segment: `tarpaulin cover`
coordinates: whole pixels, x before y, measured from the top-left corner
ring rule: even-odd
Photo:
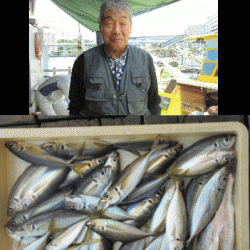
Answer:
[[[98,31],[99,29],[98,20],[100,7],[103,1],[104,0],[50,0],[54,3],[61,9],[69,15],[78,22],[87,28],[92,31]],[[134,17],[139,15],[167,5],[175,2],[180,0],[127,0],[126,2],[130,4],[133,10]]]

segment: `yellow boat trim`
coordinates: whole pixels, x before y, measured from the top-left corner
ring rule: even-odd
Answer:
[[[161,109],[161,115],[182,115],[181,104],[181,99],[179,86],[177,85],[174,89],[172,93],[172,94],[167,93],[163,92],[158,94],[164,97],[167,97],[171,99],[168,107],[167,110],[163,109]]]
[[[186,38],[186,40],[206,40],[218,38],[218,34],[214,34],[210,35],[205,35],[190,37]]]

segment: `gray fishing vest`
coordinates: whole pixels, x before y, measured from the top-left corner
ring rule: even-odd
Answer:
[[[147,52],[136,47],[130,46],[129,48],[126,66],[121,81],[119,94],[116,91],[113,78],[107,57],[104,51],[104,44],[103,44],[88,51],[84,52],[85,64],[85,81],[86,87],[85,104],[83,113],[87,115],[144,115],[149,112],[147,105],[148,101],[148,91],[150,87],[149,60],[149,56]]]

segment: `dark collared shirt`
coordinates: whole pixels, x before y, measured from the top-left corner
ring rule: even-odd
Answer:
[[[128,47],[129,47],[128,45],[125,51],[121,57],[117,59],[113,58],[107,51],[107,49],[105,49],[106,54],[109,61],[109,65],[112,73],[115,85],[117,93],[119,93],[120,85],[122,77],[126,64],[128,52]]]

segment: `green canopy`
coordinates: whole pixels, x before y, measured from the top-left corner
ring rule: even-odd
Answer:
[[[78,22],[84,26],[92,31],[98,31],[99,29],[98,20],[100,7],[103,1],[104,0],[50,0],[53,2],[61,9],[69,15]],[[167,5],[175,2],[180,0],[126,0],[132,7],[134,16],[136,16],[153,10]]]

